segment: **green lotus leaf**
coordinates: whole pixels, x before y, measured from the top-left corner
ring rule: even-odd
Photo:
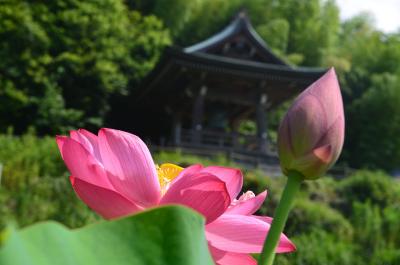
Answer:
[[[36,224],[18,231],[12,230],[0,252],[0,265],[98,265],[102,264],[113,265],[210,265],[214,264],[208,250],[204,229],[204,220],[200,215],[189,209],[179,206],[167,206],[150,210],[125,218],[113,221],[103,221],[79,229],[71,230],[56,222],[47,222]]]

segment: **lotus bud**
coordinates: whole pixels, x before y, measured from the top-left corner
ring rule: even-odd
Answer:
[[[295,171],[303,175],[304,179],[316,179],[322,175],[335,163],[339,156],[344,142],[344,115],[343,104],[339,84],[334,70],[332,67],[329,71],[300,94],[288,111],[280,125],[278,137],[278,149],[282,171],[286,176],[291,171]]]

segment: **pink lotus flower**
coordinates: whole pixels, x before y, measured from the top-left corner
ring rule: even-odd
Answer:
[[[206,167],[199,165],[194,165],[184,169],[171,164],[165,164],[157,168],[146,145],[137,136],[121,131],[109,129],[101,129],[98,136],[82,129],[70,132],[70,137],[58,136],[57,141],[62,156],[71,174],[70,180],[77,195],[91,208],[106,219],[111,219],[129,215],[147,208],[159,205],[172,204],[180,204],[190,207],[206,217],[206,236],[212,256],[218,265],[247,265],[257,263],[248,253],[261,253],[263,243],[270,226],[271,218],[253,215],[262,204],[266,197],[266,191],[256,196],[251,192],[246,193],[236,200],[242,186],[243,177],[240,170],[236,169],[216,166]],[[282,234],[277,252],[287,252],[294,251],[295,247],[286,236]]]
[[[333,67],[323,76],[303,92],[299,96],[294,102],[281,123],[278,136],[278,148],[281,165],[283,172],[287,175],[290,170],[300,172],[307,179],[313,179],[317,178],[326,172],[336,161],[341,151],[344,140],[344,117],[343,104],[339,84]]]

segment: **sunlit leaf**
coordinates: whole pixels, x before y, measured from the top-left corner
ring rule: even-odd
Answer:
[[[55,222],[47,222],[34,225],[20,231],[12,231],[4,246],[0,251],[0,265],[63,265],[72,264],[97,265],[101,264],[114,265],[121,265],[125,264],[134,265],[162,265],[166,264],[177,265],[209,265],[213,263],[206,244],[204,229],[204,221],[202,217],[188,208],[177,206],[169,206],[151,210],[126,218],[114,221],[104,221],[75,230],[71,230]]]

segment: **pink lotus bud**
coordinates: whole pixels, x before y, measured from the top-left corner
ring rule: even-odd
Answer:
[[[278,136],[278,148],[281,166],[283,173],[287,175],[289,171],[296,171],[302,174],[305,179],[316,179],[325,173],[336,161],[341,151],[344,140],[344,115],[343,104],[339,84],[334,70],[332,67],[328,72],[315,82],[303,92],[299,96],[294,102],[281,123]]]

